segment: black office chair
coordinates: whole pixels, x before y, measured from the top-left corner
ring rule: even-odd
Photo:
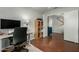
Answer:
[[[29,50],[24,48],[27,44],[27,28],[25,27],[18,27],[14,29],[13,38],[13,40],[14,50],[12,51],[17,52],[22,52],[27,51]]]

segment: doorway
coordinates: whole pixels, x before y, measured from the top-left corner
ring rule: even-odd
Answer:
[[[52,34],[54,33],[63,34],[64,36],[64,16],[60,15],[50,15],[52,16],[48,16],[48,27],[47,25],[48,31],[48,36],[54,35]]]

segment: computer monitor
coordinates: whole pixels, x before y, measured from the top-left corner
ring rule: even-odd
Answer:
[[[1,22],[0,27],[0,29],[14,29],[16,27],[20,27],[21,23],[20,20],[16,20],[6,19],[0,19],[0,24]]]

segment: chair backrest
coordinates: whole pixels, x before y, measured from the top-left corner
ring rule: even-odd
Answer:
[[[25,42],[23,41],[27,41],[27,28],[25,27],[18,27],[14,29],[13,38],[13,44],[19,44]]]

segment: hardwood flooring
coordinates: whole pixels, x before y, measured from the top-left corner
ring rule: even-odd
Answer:
[[[32,40],[32,44],[41,50],[45,52],[79,52],[79,44],[67,41],[64,40],[64,36],[62,34],[54,33],[52,36],[41,39],[36,39]]]

